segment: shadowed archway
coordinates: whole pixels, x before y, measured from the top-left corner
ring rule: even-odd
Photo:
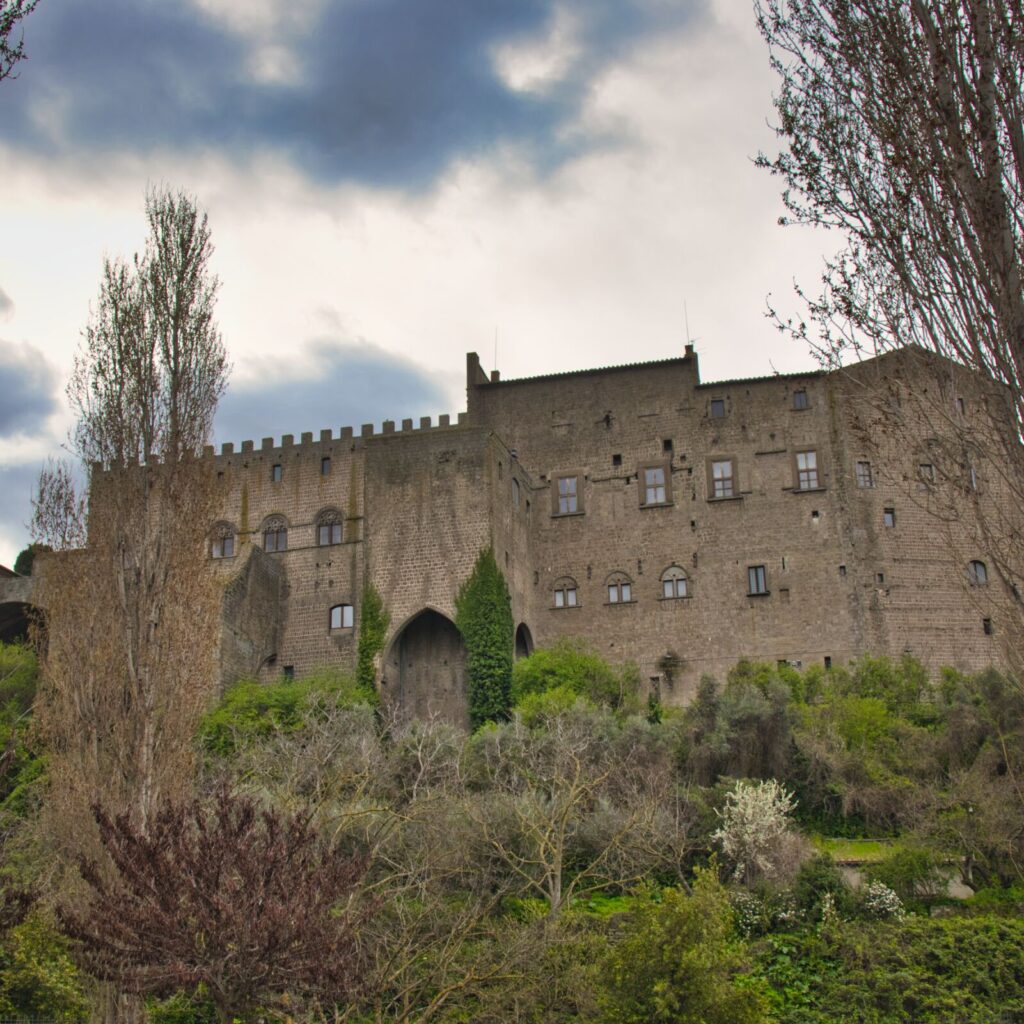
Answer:
[[[516,660],[527,657],[534,651],[534,644],[531,632],[525,623],[520,623],[516,631],[514,655]]]
[[[394,638],[384,663],[382,678],[382,692],[385,699],[398,705],[405,716],[420,718],[437,717],[461,726],[468,726],[468,704],[464,644],[458,629],[450,619],[433,609],[425,609],[408,621]]]
[[[31,624],[40,622],[40,610],[32,604],[18,601],[0,602],[0,641],[7,643],[28,640]]]

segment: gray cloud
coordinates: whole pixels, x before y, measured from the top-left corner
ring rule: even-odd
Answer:
[[[13,311],[14,303],[4,291],[1,287],[0,289],[0,317],[6,316],[8,314]]]
[[[0,340],[0,438],[41,433],[44,428],[46,419],[57,410],[56,396],[57,374],[39,351],[28,345],[16,345]]]
[[[300,169],[323,181],[349,180],[413,189],[429,186],[452,161],[509,140],[521,144],[539,167],[552,166],[597,139],[566,141],[562,129],[574,117],[599,71],[622,50],[701,15],[709,0],[567,0],[581,27],[578,53],[558,87],[542,96],[513,91],[496,75],[491,57],[494,47],[541,34],[553,13],[557,0],[375,0],[327,0],[318,20],[293,48],[303,76],[299,85],[257,82],[249,70],[250,44],[186,3],[168,4],[160,0],[68,0],[39,6],[25,30],[29,56],[18,82],[8,83],[0,113],[0,137],[55,158],[83,150],[139,153],[170,146],[180,150],[221,149],[241,160],[264,148],[286,152]]]
[[[218,442],[250,439],[258,443],[265,435],[280,439],[281,434],[312,431],[316,437],[321,429],[330,428],[336,432],[341,426],[353,426],[357,432],[363,422],[379,424],[386,418],[400,419],[439,414],[447,408],[447,396],[434,380],[410,362],[364,344],[345,344],[322,338],[307,345],[310,369],[306,376],[283,376],[275,364],[268,362],[265,380],[232,385],[219,407],[214,431]]]

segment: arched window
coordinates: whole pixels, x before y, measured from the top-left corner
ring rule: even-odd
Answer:
[[[578,591],[576,581],[569,577],[563,577],[556,581],[554,589],[554,607],[558,609],[578,606]]]
[[[987,565],[982,561],[978,560],[971,560],[968,565],[968,574],[969,580],[972,585],[983,585],[988,583]]]
[[[272,516],[264,521],[263,530],[264,550],[268,552],[282,552],[287,550],[287,523],[283,516]]]
[[[352,605],[346,604],[339,604],[330,608],[329,617],[329,631],[334,632],[353,629],[354,624],[354,610]]]
[[[688,580],[686,574],[680,567],[672,565],[661,574],[662,596],[665,599],[685,598],[689,596]]]
[[[632,601],[632,582],[628,576],[620,571],[610,574],[606,582],[608,604],[628,603]]]
[[[317,546],[328,546],[341,544],[343,533],[342,517],[336,509],[326,509],[317,516]]]
[[[229,522],[218,522],[211,531],[210,548],[210,554],[213,559],[232,558],[235,553],[235,529]]]

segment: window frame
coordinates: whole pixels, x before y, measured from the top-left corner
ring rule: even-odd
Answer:
[[[987,565],[985,562],[979,559],[973,559],[968,562],[967,568],[969,581],[972,586],[987,586],[989,582],[989,577]]]
[[[724,398],[713,398],[709,399],[709,407],[708,418],[712,420],[718,420],[727,418],[727,410],[726,399]]]
[[[315,519],[315,539],[317,547],[330,547],[344,544],[344,532],[343,517],[336,508],[322,509]],[[325,530],[327,531],[327,541],[323,539]]]
[[[340,603],[330,607],[328,614],[328,632],[334,634],[352,632],[354,628],[354,606],[347,603]],[[335,615],[337,611],[339,624],[335,626]]]
[[[724,455],[720,456],[708,456],[707,461],[708,501],[720,501],[734,499],[739,497],[738,465],[737,459],[731,455]],[[728,477],[716,477],[716,467],[721,465],[729,465],[729,473]],[[718,493],[718,486],[720,482],[728,482],[728,493]]]
[[[748,573],[748,597],[758,597],[767,596],[771,593],[768,587],[767,570],[766,564],[758,564],[756,565],[748,565],[747,569]]]
[[[583,514],[584,508],[582,488],[583,474],[579,472],[561,472],[553,475],[551,483],[552,503],[552,517],[568,517]],[[573,491],[562,490],[562,482],[574,480]],[[563,501],[566,507],[563,511]]]
[[[822,468],[819,463],[817,449],[800,449],[793,452],[794,480],[794,491],[801,492],[817,491],[823,489],[821,482],[822,476]],[[801,458],[805,458],[810,455],[813,461],[812,465],[801,468]],[[805,477],[807,482],[805,486]]]
[[[331,456],[321,456],[320,471],[320,475],[323,477],[330,476],[332,469],[332,461]]]
[[[810,409],[809,395],[806,388],[794,389],[792,394],[793,398],[793,402],[792,407],[794,411],[804,411]]]
[[[660,600],[683,600],[692,597],[690,589],[688,574],[679,566],[674,564],[666,568],[660,575],[661,593]],[[671,589],[672,593],[666,593],[666,589]],[[680,583],[682,592],[680,593]]]
[[[572,608],[577,608],[581,606],[579,599],[579,589],[575,579],[568,577],[560,577],[555,581],[552,591],[552,610],[566,610]]]
[[[215,524],[210,537],[210,558],[217,561],[234,558],[236,553],[236,544],[237,532],[232,524],[223,522]],[[225,550],[226,546],[230,550]]]
[[[625,572],[617,571],[612,573],[605,579],[606,604],[613,605],[636,603],[632,593],[633,587],[633,581]]]
[[[666,460],[659,460],[640,465],[637,469],[637,479],[640,508],[651,508],[664,507],[673,505],[671,473],[671,463]],[[660,471],[662,478],[662,483],[647,484],[647,473]],[[651,487],[656,491],[659,487],[663,492],[663,497],[659,500],[647,501],[648,491]]]
[[[883,508],[883,528],[895,528],[896,524],[896,511],[894,506]]]
[[[872,467],[870,460],[857,460],[855,464],[855,477],[858,488],[863,489],[870,489],[874,488],[874,479]]]
[[[283,464],[279,462],[271,464],[271,470],[270,479],[271,483],[281,483],[283,480]]]
[[[268,553],[280,553],[288,551],[288,521],[282,516],[277,515],[267,517],[263,522],[260,530],[263,541],[263,550]],[[273,547],[268,543],[270,536],[274,536]]]

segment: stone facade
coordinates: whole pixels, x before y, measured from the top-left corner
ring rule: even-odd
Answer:
[[[1000,639],[1013,626],[1002,613],[1013,581],[995,571],[983,512],[1008,505],[996,466],[948,454],[969,446],[971,424],[1011,423],[1002,394],[962,369],[919,353],[888,355],[845,370],[704,383],[691,346],[681,358],[511,381],[485,375],[475,354],[467,356],[467,412],[448,418],[319,433],[211,450],[222,492],[222,517],[210,537],[212,565],[226,580],[221,664],[225,683],[241,676],[301,675],[326,664],[354,670],[363,583],[374,584],[391,620],[377,678],[382,693],[414,712],[465,720],[464,652],[453,622],[455,597],[481,549],[491,545],[510,588],[518,654],[565,637],[581,637],[611,662],[635,662],[644,680],[668,703],[686,703],[703,673],[721,678],[740,657],[837,666],[863,653],[912,654],[928,665],[975,670],[1004,661]]]
[[[739,657],[839,665],[863,653],[913,654],[929,665],[978,669],[1001,660],[994,620],[1002,583],[970,587],[969,562],[989,562],[965,494],[960,522],[939,528],[928,498],[939,482],[919,478],[927,459],[885,422],[893,386],[919,396],[931,386],[965,421],[1003,399],[972,376],[943,362],[888,356],[843,371],[704,383],[691,347],[680,359],[508,381],[485,375],[475,354],[467,356],[467,410],[454,423],[425,420],[313,435],[224,448],[215,457],[223,488],[223,518],[234,537],[233,554],[218,560],[220,572],[235,573],[254,545],[281,567],[279,615],[248,616],[267,630],[264,644],[247,634],[245,650],[259,652],[258,674],[304,673],[324,664],[354,668],[361,589],[367,580],[381,592],[391,623],[378,675],[382,691],[417,712],[462,716],[464,679],[459,638],[451,627],[455,597],[481,548],[491,545],[510,585],[519,653],[567,636],[583,638],[612,662],[632,661],[668,703],[688,701],[702,673],[722,677]],[[928,440],[935,425],[902,408],[895,417]],[[237,674],[243,658],[225,663],[225,676]]]

